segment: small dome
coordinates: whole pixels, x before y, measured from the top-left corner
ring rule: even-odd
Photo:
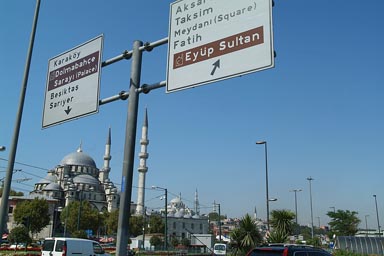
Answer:
[[[47,185],[43,190],[44,191],[61,191],[62,189],[59,184],[55,183],[51,183]]]
[[[181,202],[180,198],[178,197],[177,197],[171,200],[172,205],[173,204],[177,204]]]
[[[96,165],[94,160],[88,155],[82,152],[81,148],[79,148],[76,152],[69,154],[62,159],[60,163],[60,165],[69,165],[86,166],[90,166],[96,168]]]
[[[49,174],[44,178],[42,179],[37,183],[44,184],[54,183],[57,182],[57,177],[53,175]]]
[[[80,174],[82,175],[78,175],[73,178],[73,183],[77,184],[79,183],[84,184],[88,184],[93,186],[97,186],[99,185],[99,181],[95,178],[90,175],[84,174]]]

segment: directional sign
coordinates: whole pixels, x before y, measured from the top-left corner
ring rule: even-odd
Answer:
[[[232,77],[273,67],[274,63],[272,21],[272,0],[180,0],[171,4],[170,11],[167,80],[167,93],[196,86]]]
[[[99,102],[99,89],[103,40],[103,36],[101,35],[93,39],[49,60],[43,115],[42,126],[43,128],[80,117],[86,115],[98,112]]]

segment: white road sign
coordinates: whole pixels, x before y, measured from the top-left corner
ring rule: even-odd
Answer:
[[[86,115],[98,112],[99,104],[99,90],[101,67],[103,36],[101,35],[97,37],[49,60],[43,115],[42,126],[43,128]]]
[[[272,22],[272,0],[180,0],[171,4],[170,15],[167,78],[167,93],[228,78],[273,67],[274,63]]]

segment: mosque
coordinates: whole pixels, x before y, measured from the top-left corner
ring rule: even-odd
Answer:
[[[34,189],[30,193],[29,198],[40,197],[46,198],[49,203],[50,207],[49,211],[52,217],[51,225],[42,231],[38,236],[45,237],[54,235],[54,220],[58,210],[63,208],[73,201],[87,200],[95,208],[100,212],[105,211],[110,212],[119,208],[120,200],[120,192],[113,182],[110,180],[109,175],[111,171],[110,164],[111,158],[111,129],[109,129],[106,142],[103,167],[99,169],[93,159],[82,150],[81,144],[76,151],[65,156],[56,167],[48,171],[47,176],[34,185]],[[194,233],[203,234],[208,232],[208,217],[200,215],[197,190],[195,196],[194,209],[187,207],[181,200],[181,195],[169,201],[166,211],[163,209],[158,213],[162,214],[163,218],[167,215],[169,235],[184,238],[188,232],[188,227]],[[141,148],[139,155],[138,180],[138,185],[137,202],[131,205],[132,214],[140,215],[144,215],[145,185],[145,177],[148,170],[146,163],[148,157],[147,148],[149,143],[148,136],[148,122],[147,111],[145,111],[145,115],[140,142]],[[17,201],[28,200],[27,198],[21,199],[10,199],[10,207],[16,207]],[[9,216],[8,225],[9,231],[16,224],[12,223],[12,216]]]
[[[98,169],[94,160],[88,155],[83,152],[81,145],[76,152],[71,153],[64,157],[58,165],[54,169],[50,170],[45,178],[35,184],[34,189],[30,194],[32,197],[37,196],[43,196],[58,200],[57,206],[65,207],[73,201],[88,200],[99,212],[106,211],[111,211],[118,208],[120,197],[117,189],[113,182],[109,180],[111,154],[110,156],[111,142],[111,130],[109,129],[105,148],[104,165],[101,169]]]

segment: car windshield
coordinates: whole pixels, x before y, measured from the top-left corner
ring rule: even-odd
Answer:
[[[225,250],[226,249],[225,245],[215,245],[215,250]]]

